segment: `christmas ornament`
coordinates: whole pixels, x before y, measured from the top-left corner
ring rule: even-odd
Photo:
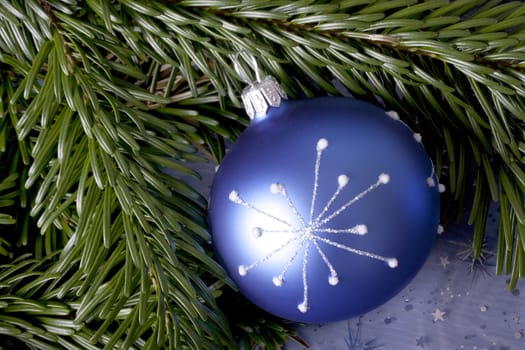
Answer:
[[[212,187],[209,206],[209,220],[215,249],[219,259],[244,295],[261,308],[285,319],[311,323],[330,322],[349,318],[369,311],[393,297],[415,276],[430,252],[439,224],[439,195],[440,189],[432,163],[423,148],[420,135],[413,133],[397,116],[368,103],[351,98],[329,97],[289,101],[273,77],[258,78],[243,91],[244,106],[253,120],[230,150],[218,170]]]

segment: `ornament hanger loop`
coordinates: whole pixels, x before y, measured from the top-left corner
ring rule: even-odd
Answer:
[[[245,71],[241,66],[239,62],[239,55],[243,54],[248,57],[251,61],[251,67],[255,73],[257,83],[260,83],[261,81],[259,73],[258,64],[255,56],[245,49],[236,53],[233,58],[234,68],[237,74],[238,74],[242,81],[252,86],[254,82],[245,75]]]

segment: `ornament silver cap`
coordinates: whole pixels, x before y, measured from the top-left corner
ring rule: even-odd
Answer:
[[[241,97],[243,101],[244,107],[249,117],[252,119],[259,115],[264,115],[270,107],[279,107],[283,99],[287,99],[286,93],[284,92],[275,78],[271,76],[268,76],[259,81],[252,83],[243,90]]]
[[[253,81],[247,78],[240,66],[238,60],[240,52],[236,53],[233,60],[235,70],[243,81],[249,84],[243,91],[241,96],[245,110],[248,115],[252,120],[265,115],[270,107],[279,107],[283,99],[287,99],[287,95],[281,87],[275,78],[271,76],[267,76],[261,79],[259,75],[258,66],[256,59],[252,54],[246,51],[242,51],[251,59],[252,69],[254,70],[256,77],[256,81]]]

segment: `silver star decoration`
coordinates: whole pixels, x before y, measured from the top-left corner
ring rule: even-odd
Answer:
[[[433,313],[432,314],[434,323],[435,322],[440,321],[444,321],[444,314],[445,316],[446,312],[442,311],[438,308],[437,307]]]
[[[440,259],[440,264],[445,270],[450,263],[449,258],[448,260],[448,256],[441,256]]]

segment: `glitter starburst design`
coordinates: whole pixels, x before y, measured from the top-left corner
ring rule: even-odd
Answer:
[[[328,141],[324,138],[320,138],[316,146],[316,157],[314,169],[314,180],[311,203],[308,218],[301,215],[287,191],[285,184],[279,183],[272,183],[270,187],[271,193],[282,196],[299,224],[294,225],[288,221],[255,206],[244,200],[239,192],[232,190],[228,198],[234,203],[243,206],[281,224],[286,228],[269,230],[262,227],[253,227],[252,232],[256,238],[269,233],[275,234],[279,233],[291,235],[287,241],[266,255],[250,264],[238,266],[238,272],[241,276],[245,276],[253,269],[268,261],[291,245],[296,241],[296,247],[280,273],[273,277],[272,282],[278,288],[285,283],[287,271],[302,253],[302,270],[303,300],[297,307],[300,312],[306,313],[310,307],[308,297],[308,263],[311,250],[318,253],[329,270],[328,283],[335,287],[339,282],[338,273],[323,250],[324,245],[335,247],[346,252],[385,262],[391,268],[397,268],[398,260],[394,257],[386,257],[345,245],[328,238],[332,235],[348,234],[361,236],[369,233],[366,224],[359,224],[352,227],[340,229],[331,228],[329,224],[334,219],[342,214],[353,205],[362,199],[368,194],[381,186],[389,183],[390,177],[386,172],[379,174],[377,180],[361,192],[333,211],[332,206],[336,200],[342,194],[350,179],[347,175],[342,174],[337,177],[337,187],[334,193],[320,212],[316,216],[316,207],[319,188],[319,178],[322,155],[328,146]]]

